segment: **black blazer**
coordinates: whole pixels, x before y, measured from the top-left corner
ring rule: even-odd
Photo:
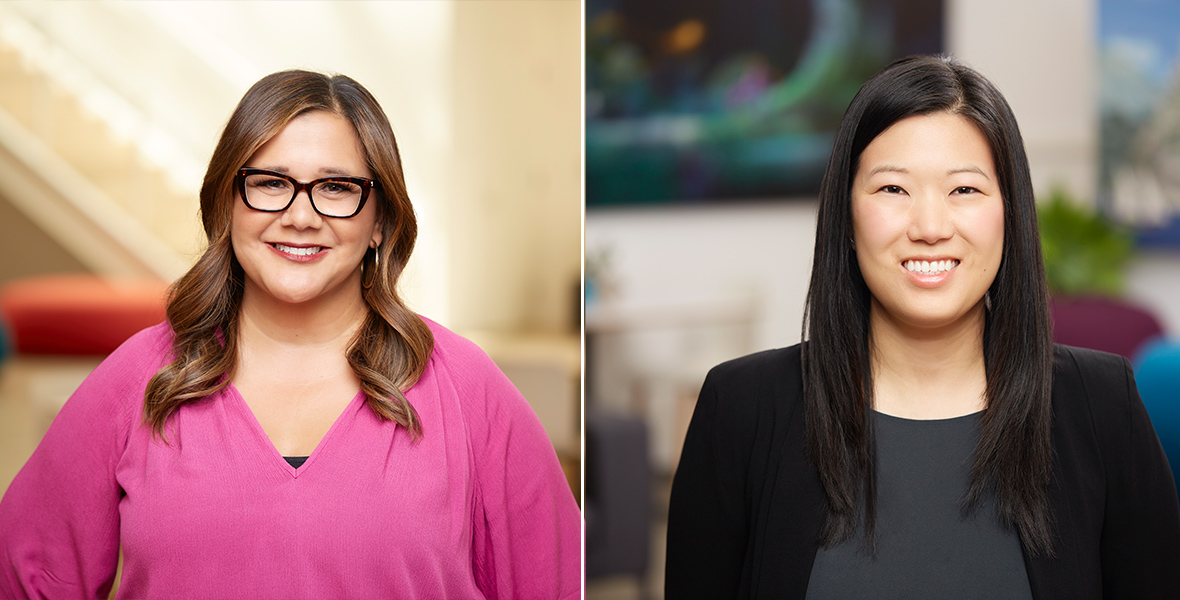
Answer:
[[[826,503],[818,473],[805,452],[800,346],[753,354],[715,367],[707,377],[694,412],[672,489],[668,531],[666,598],[805,598]],[[1170,469],[1137,391],[1129,364],[1124,357],[1057,345],[1052,397],[1054,462],[1050,496],[1058,543],[1056,560],[1024,556],[1033,595],[1037,599],[1180,599],[1180,505]]]

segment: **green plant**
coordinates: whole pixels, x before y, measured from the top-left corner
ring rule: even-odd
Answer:
[[[1038,206],[1038,216],[1046,274],[1051,293],[1073,295],[1092,293],[1117,296],[1123,292],[1125,268],[1133,252],[1134,238],[1130,230],[1112,222],[1094,210],[1083,208],[1073,201],[1063,189],[1053,189],[1048,200]]]

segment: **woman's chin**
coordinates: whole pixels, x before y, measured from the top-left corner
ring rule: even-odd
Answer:
[[[268,303],[273,303],[297,306],[306,306],[321,302],[335,300],[341,296],[341,286],[329,286],[306,283],[293,285],[289,284],[273,284],[258,286],[258,291],[262,299]],[[359,287],[357,293],[359,297]]]
[[[934,332],[957,328],[972,323],[977,316],[971,308],[964,310],[950,310],[943,312],[929,312],[918,314],[911,314],[900,320],[914,330]]]
[[[889,308],[881,305],[879,315],[903,328],[915,331],[927,331],[931,332],[942,331],[972,322],[982,314],[982,304],[971,304],[967,302],[924,302],[909,306]]]
[[[272,294],[271,297],[275,302],[292,305],[304,305],[312,303],[322,298],[322,294],[307,292],[294,291],[292,292],[285,292],[278,294]]]

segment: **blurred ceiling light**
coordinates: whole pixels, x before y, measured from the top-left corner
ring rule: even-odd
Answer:
[[[681,54],[691,52],[700,46],[706,36],[706,28],[703,22],[697,19],[687,19],[676,26],[665,36],[665,50],[670,54]]]

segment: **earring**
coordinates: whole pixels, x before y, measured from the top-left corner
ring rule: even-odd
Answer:
[[[377,272],[379,268],[379,246],[371,248],[373,251],[373,264],[371,268],[366,270],[365,264],[368,253],[362,259],[361,269],[362,271],[362,286],[366,289],[371,288],[377,276]]]

